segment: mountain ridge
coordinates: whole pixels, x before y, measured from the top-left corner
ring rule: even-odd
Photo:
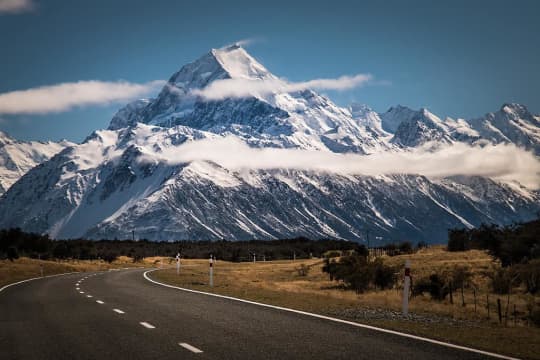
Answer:
[[[0,227],[20,227],[24,230],[48,234],[55,238],[128,238],[132,231],[150,240],[196,239],[238,239],[304,236],[315,238],[327,237],[364,241],[366,229],[387,241],[408,240],[432,242],[443,242],[448,228],[477,226],[485,221],[505,224],[532,219],[540,209],[540,193],[511,182],[506,183],[476,176],[457,176],[433,178],[411,174],[400,174],[373,176],[337,174],[321,171],[290,169],[230,169],[211,161],[198,159],[181,162],[171,162],[161,155],[186,151],[180,146],[204,139],[213,140],[231,137],[256,149],[287,149],[334,154],[356,154],[367,156],[384,152],[402,154],[431,142],[441,145],[461,143],[477,146],[488,144],[510,143],[535,152],[539,143],[534,136],[529,142],[520,140],[520,135],[536,134],[536,117],[522,106],[504,104],[499,112],[486,114],[475,126],[462,119],[441,119],[424,108],[417,111],[401,106],[391,108],[386,113],[378,114],[368,107],[356,104],[343,109],[310,89],[290,92],[274,91],[263,96],[256,94],[239,98],[205,99],[199,93],[212,83],[233,78],[262,79],[278,79],[239,46],[211,51],[174,73],[156,98],[138,100],[127,105],[115,114],[108,129],[95,131],[83,143],[68,147],[22,176],[0,199]],[[488,136],[493,127],[509,134],[499,138]],[[505,118],[513,123],[506,129],[500,124]]]

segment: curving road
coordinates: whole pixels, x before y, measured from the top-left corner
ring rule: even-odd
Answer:
[[[487,359],[485,355],[290,312],[164,287],[150,282],[143,277],[143,269],[73,274],[35,280],[7,288],[0,292],[0,359],[191,359],[436,359]]]

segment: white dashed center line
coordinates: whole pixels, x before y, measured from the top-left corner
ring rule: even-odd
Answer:
[[[92,298],[94,296],[91,295],[87,295],[88,298]]]
[[[119,309],[113,309],[113,311],[119,314],[124,314],[124,311],[123,311]]]
[[[187,343],[179,343],[180,346],[194,353],[202,353],[203,351]]]
[[[104,302],[100,300],[96,300],[96,303],[100,304],[104,304]]]
[[[84,294],[84,291],[80,291],[80,294]]]
[[[141,325],[149,329],[153,329],[156,327],[146,322],[140,322]]]

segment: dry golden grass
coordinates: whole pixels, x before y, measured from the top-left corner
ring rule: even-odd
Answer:
[[[0,287],[11,283],[31,278],[40,277],[42,268],[44,276],[70,272],[98,271],[113,268],[132,266],[132,259],[127,257],[119,257],[117,260],[110,264],[103,261],[93,260],[81,260],[49,261],[33,259],[23,257],[13,261],[5,260],[0,260]]]
[[[183,260],[181,272],[178,276],[174,267],[155,272],[152,276],[162,281],[183,287],[227,295],[270,304],[323,314],[344,314],[343,310],[374,309],[388,309],[397,311],[401,310],[401,291],[397,289],[382,291],[371,291],[360,295],[341,288],[338,283],[329,280],[327,275],[322,272],[322,259],[307,260],[246,263],[233,263],[218,261],[214,266],[214,288],[208,287],[208,260]],[[475,313],[472,290],[467,289],[465,293],[466,307],[461,306],[461,293],[455,292],[453,305],[448,302],[437,302],[425,297],[416,297],[411,300],[410,309],[411,313],[430,314],[457,319],[475,319],[456,326],[449,322],[435,322],[431,323],[405,320],[384,320],[366,319],[360,321],[384,327],[496,352],[527,358],[540,358],[540,328],[526,327],[524,323],[518,323],[514,328],[512,318],[507,327],[497,324],[494,316],[496,295],[490,294],[491,310],[491,321],[486,320],[485,298],[488,282],[482,274],[498,264],[482,251],[472,251],[461,253],[448,253],[441,246],[422,250],[415,254],[388,258],[384,258],[386,262],[395,265],[403,265],[406,259],[411,259],[413,278],[419,278],[444,269],[450,270],[455,266],[467,266],[475,275],[473,279],[478,290],[477,308]],[[523,296],[512,295],[509,302],[523,308],[526,302]],[[297,269],[303,263],[311,268],[307,276],[299,276]],[[501,297],[504,307],[507,297]]]

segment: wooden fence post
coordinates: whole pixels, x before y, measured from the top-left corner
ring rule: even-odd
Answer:
[[[500,325],[502,323],[502,319],[501,304],[500,298],[497,298],[497,308],[499,320]]]

